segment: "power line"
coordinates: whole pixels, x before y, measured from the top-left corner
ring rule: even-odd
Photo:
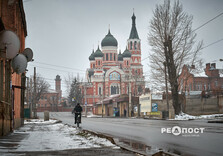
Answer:
[[[206,46],[201,49],[204,49],[217,43],[223,41],[223,37],[222,39],[220,39],[212,43],[207,45],[208,46]]]
[[[30,66],[42,68],[50,70],[61,71],[61,72],[74,73],[74,72],[62,70],[52,68],[44,67],[33,65],[28,65]],[[85,74],[83,72],[79,74]],[[77,71],[76,73],[78,73]]]
[[[223,12],[219,14],[213,18],[203,24],[192,31],[192,32],[196,31],[204,26],[214,20],[222,15],[223,15]]]
[[[78,69],[76,68],[72,68],[64,66],[56,65],[46,63],[40,62],[34,61],[36,62],[31,62],[34,63],[35,63],[47,65],[57,67],[68,69],[70,69],[80,71],[84,71],[85,73],[85,70]]]

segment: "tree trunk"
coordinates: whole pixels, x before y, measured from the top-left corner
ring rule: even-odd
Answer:
[[[175,115],[179,115],[179,114],[181,111],[181,104],[179,103],[178,86],[177,75],[176,70],[176,66],[174,62],[174,57],[172,49],[172,41],[170,36],[168,36],[167,42],[164,43],[164,48],[166,60],[166,63],[168,70],[169,81],[170,83],[172,94],[173,106],[175,111]]]

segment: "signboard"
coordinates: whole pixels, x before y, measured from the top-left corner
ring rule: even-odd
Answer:
[[[156,103],[152,103],[152,112],[157,112],[158,110],[158,104]]]
[[[112,80],[120,80],[120,74],[116,72],[112,72],[109,76],[109,79]]]
[[[159,112],[150,112],[150,115],[161,115],[161,113]]]

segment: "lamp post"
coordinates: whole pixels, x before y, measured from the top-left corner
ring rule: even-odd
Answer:
[[[102,117],[103,119],[104,107],[104,102],[103,102],[105,94],[105,80],[106,70],[104,70],[103,77],[103,91],[102,104]]]

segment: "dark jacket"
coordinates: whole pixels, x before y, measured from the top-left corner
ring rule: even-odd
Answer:
[[[73,113],[78,112],[82,112],[82,107],[80,105],[76,105],[74,109],[73,108]]]

